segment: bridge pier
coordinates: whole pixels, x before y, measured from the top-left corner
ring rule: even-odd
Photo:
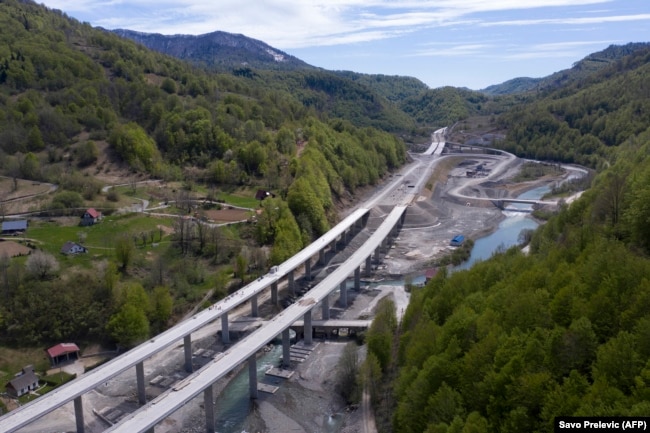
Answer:
[[[354,276],[354,287],[356,291],[360,291],[360,270],[361,272],[360,266],[356,268],[355,267]]]
[[[288,287],[291,294],[295,296],[295,290],[294,275],[294,271],[292,270],[287,273],[288,283]]]
[[[83,413],[83,409],[82,396],[79,396],[74,399],[74,409],[75,413],[76,429],[77,433],[84,433],[85,429]]]
[[[286,329],[282,331],[282,355],[283,353],[282,362],[282,366],[289,368],[291,359],[290,354],[290,347],[291,343],[290,338],[290,328],[286,328]]]
[[[249,390],[251,399],[257,399],[258,397],[257,379],[256,354],[252,354],[248,359],[249,375]]]
[[[365,276],[369,277],[371,274],[371,268],[372,254],[366,258],[365,269]]]
[[[228,320],[228,312],[224,312],[221,317],[222,339],[222,344],[226,344],[230,343],[229,333]]]
[[[307,281],[311,281],[311,256],[305,263],[305,278]]]
[[[335,238],[330,244],[330,249],[332,253],[336,254],[337,249],[336,246],[337,242]]]
[[[140,405],[145,405],[146,403],[145,379],[144,374],[144,366],[143,361],[136,364],[136,371],[137,387],[138,401]]]
[[[277,305],[278,303],[278,285],[277,281],[276,281],[271,284],[271,302],[273,305]]]
[[[330,295],[325,295],[322,301],[321,300],[322,310],[322,319],[327,321],[330,317],[329,296]]]
[[[340,295],[339,302],[342,307],[347,307],[347,284],[345,279],[344,281],[340,283],[339,287],[340,291]]]
[[[186,372],[191,373],[193,372],[192,357],[191,338],[191,334],[189,334],[184,337],[184,346],[185,364],[185,368]]]
[[[215,408],[215,404],[213,392],[213,386],[209,385],[203,392],[204,396],[204,405],[206,420],[206,433],[216,433]]]
[[[258,303],[258,295],[256,294],[251,297],[251,316],[253,317],[257,317],[259,316]]]
[[[319,264],[324,265],[325,263],[325,253],[324,248],[323,248],[319,250],[319,258],[318,260]]]
[[[303,316],[304,330],[304,344],[311,345],[313,341],[312,315],[312,311],[308,310]]]

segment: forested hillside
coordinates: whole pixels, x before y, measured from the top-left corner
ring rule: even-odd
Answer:
[[[489,96],[482,93],[462,88],[446,87],[431,89],[409,98],[401,102],[401,108],[419,123],[439,127],[447,126],[471,116],[487,116],[501,113],[511,106],[520,103],[525,99],[515,96]]]
[[[559,88],[582,83],[596,73],[623,58],[632,54],[636,51],[646,49],[650,46],[650,43],[630,43],[623,45],[612,45],[601,51],[593,53],[574,63],[571,68],[559,71],[545,77],[536,78],[520,77],[509,80],[503,83],[489,86],[480,92],[490,95],[501,95],[530,92],[547,94]]]
[[[650,284],[650,229],[650,128],[648,100],[648,53],[636,53],[606,69],[590,83],[571,86],[537,104],[518,108],[504,116],[512,131],[509,140],[513,150],[532,157],[574,160],[599,166],[601,170],[589,191],[542,226],[533,237],[528,255],[514,247],[474,266],[470,270],[451,273],[441,271],[424,289],[415,288],[403,322],[397,327],[394,319],[385,318],[368,333],[370,353],[365,370],[383,431],[408,432],[552,432],[555,416],[644,416],[650,413]],[[379,385],[382,377],[394,378],[389,391]]]
[[[647,80],[650,75],[650,48],[645,48],[636,51],[629,56],[617,61],[581,82],[575,83],[554,92],[539,101],[512,111],[500,119],[501,126],[508,129],[507,138],[502,147],[518,155],[532,158],[581,164],[592,167],[597,167],[611,158],[616,147],[645,130],[650,122],[650,87]]]
[[[339,76],[331,84],[316,75],[295,78],[315,90],[310,104],[291,81],[269,85],[273,78],[258,79],[245,73],[213,73],[161,54],[28,1],[7,0],[0,3],[0,172],[13,178],[53,182],[59,188],[31,210],[68,215],[63,211],[95,206],[112,214],[125,191],[102,191],[106,174],[122,183],[133,182],[132,194],[136,193],[135,179],[164,179],[181,215],[199,211],[187,199],[195,196],[215,202],[217,196],[229,195],[258,207],[253,197],[257,188],[269,189],[276,197],[266,201],[257,218],[260,224],[213,228],[187,225],[181,218],[118,217],[96,228],[61,227],[55,218],[29,228],[31,236],[42,236],[33,247],[44,252],[36,256],[48,267],[44,274],[33,270],[28,259],[1,257],[0,342],[13,345],[43,345],[64,340],[117,342],[127,347],[168,326],[171,317],[179,317],[206,296],[224,297],[232,284],[241,284],[292,255],[337,220],[336,203],[360,187],[373,184],[406,161],[405,145],[393,135],[367,126],[374,122],[392,121],[386,106],[348,79],[355,91],[351,100]],[[59,253],[64,240],[94,238],[96,254],[81,260],[64,259]],[[143,201],[160,197],[158,191],[149,191]],[[347,109],[361,114],[340,119]]]

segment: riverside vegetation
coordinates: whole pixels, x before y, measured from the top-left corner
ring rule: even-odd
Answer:
[[[650,322],[649,318],[650,186],[648,82],[650,53],[644,44],[617,56],[599,68],[538,92],[494,96],[453,88],[419,90],[410,78],[400,86],[388,86],[378,77],[322,71],[208,70],[168,57],[29,1],[6,0],[0,3],[0,170],[11,179],[55,182],[60,188],[45,200],[31,203],[32,210],[62,216],[70,207],[97,207],[108,215],[102,224],[82,229],[59,220],[35,222],[28,232],[32,246],[42,251],[28,258],[0,257],[0,341],[6,358],[64,340],[129,347],[162,330],[203,300],[210,302],[293,254],[336,221],[337,211],[361,188],[371,186],[405,162],[407,142],[468,116],[485,115],[484,125],[508,131],[505,141],[496,144],[521,156],[583,164],[598,170],[589,191],[531,235],[529,256],[510,249],[468,270],[449,275],[443,270],[424,288],[412,288],[412,302],[399,324],[390,305],[381,305],[367,337],[368,355],[355,379],[370,390],[381,432],[551,431],[555,415],[647,415],[650,411]],[[178,202],[178,213],[194,212],[198,200],[207,205],[219,196],[252,198],[258,188],[274,191],[276,197],[262,202],[255,223],[207,229],[181,218],[110,215],[129,195],[158,198],[159,190],[140,186],[102,193],[102,187],[121,179],[164,179],[165,200]],[[82,258],[57,257],[64,232],[87,243],[92,253]],[[0,378],[9,378],[16,366],[2,360]],[[346,396],[355,399],[360,393],[346,390]],[[29,362],[44,366],[44,359]]]

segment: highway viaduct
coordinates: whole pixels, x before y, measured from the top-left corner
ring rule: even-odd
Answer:
[[[272,302],[277,303],[278,282],[286,276],[290,292],[294,290],[294,271],[304,263],[306,277],[310,278],[312,257],[317,254],[322,261],[327,248],[335,249],[338,238],[346,242],[360,226],[365,226],[370,210],[365,208],[356,210],[330,231],[275,269],[273,273],[267,274],[215,304],[113,360],[32,402],[0,417],[0,431],[12,433],[73,400],[77,432],[84,432],[83,408],[82,395],[135,366],[138,400],[141,405],[146,404],[144,369],[144,361],[182,339],[184,350],[186,371],[192,372],[191,334],[221,316],[223,343],[229,343],[228,312],[250,299],[252,315],[257,315],[257,299],[260,293],[270,287]],[[329,293],[339,288],[341,293],[341,304],[347,305],[347,292],[345,281],[349,275],[354,274],[356,290],[360,288],[360,265],[364,259],[368,274],[372,255],[380,245],[386,244],[388,235],[401,227],[406,207],[402,206],[392,212],[382,225],[355,255],[355,266],[344,275],[340,268],[318,285],[320,289],[317,293],[325,291],[323,283],[328,281],[328,293],[319,295],[318,302],[322,304],[324,320],[329,317]],[[308,311],[297,316],[304,315],[305,343],[312,344],[311,306]],[[270,341],[282,332],[284,349],[283,363],[288,364],[288,343],[289,327],[294,320],[283,329],[275,333]],[[226,373],[240,363],[235,363],[228,368],[222,365],[230,360],[226,355],[220,366]],[[359,251],[363,251],[363,260],[359,259]],[[333,283],[332,275],[341,280]],[[212,383],[224,375],[213,378]],[[287,314],[285,309],[280,315]],[[308,293],[315,293],[315,288]]]
[[[306,278],[311,279],[312,258],[317,255],[320,262],[324,261],[327,248],[335,251],[339,239],[345,243],[366,225],[370,209],[362,208],[353,212],[337,225],[314,242],[264,276],[218,302],[211,307],[200,312],[105,364],[91,371],[43,396],[0,417],[0,431],[4,433],[14,432],[47,414],[72,401],[74,405],[77,432],[84,432],[83,407],[82,396],[93,389],[135,366],[138,400],[141,405],[146,403],[144,368],[144,360],[182,340],[184,349],[185,368],[188,372],[192,372],[192,363],[191,334],[221,317],[222,333],[222,341],[229,344],[228,312],[250,300],[252,316],[258,315],[258,296],[270,286],[271,292],[271,302],[278,303],[278,283],[286,277],[288,288],[292,293],[295,289],[294,276],[296,269],[303,265]]]
[[[249,374],[249,391],[252,399],[257,397],[257,372],[256,356],[257,352],[281,334],[283,349],[283,365],[290,365],[290,327],[301,318],[304,324],[304,344],[312,345],[312,310],[320,304],[324,315],[329,307],[329,298],[331,293],[340,288],[341,303],[345,306],[347,302],[346,293],[347,289],[346,280],[350,275],[359,273],[360,266],[365,263],[368,270],[372,255],[377,253],[381,246],[386,246],[389,236],[396,236],[404,220],[406,206],[396,206],[372,236],[343,263],[295,303],[285,309],[258,329],[241,340],[202,368],[180,382],[158,397],[126,417],[119,423],[109,428],[106,432],[134,433],[138,432],[153,432],[156,425],[192,399],[203,393],[206,421],[206,432],[215,433],[215,405],[212,385],[237,366],[247,361]]]

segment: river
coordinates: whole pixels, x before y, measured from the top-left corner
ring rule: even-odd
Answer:
[[[469,259],[462,264],[454,268],[454,270],[461,270],[468,269],[475,263],[480,260],[484,260],[489,259],[496,251],[507,249],[518,244],[520,235],[523,230],[535,230],[540,224],[530,215],[531,206],[524,204],[510,204],[507,209],[503,211],[505,218],[499,225],[497,229],[489,235],[476,240]],[[541,198],[550,191],[550,187],[546,185],[528,191],[518,196],[518,198],[535,200]]]

